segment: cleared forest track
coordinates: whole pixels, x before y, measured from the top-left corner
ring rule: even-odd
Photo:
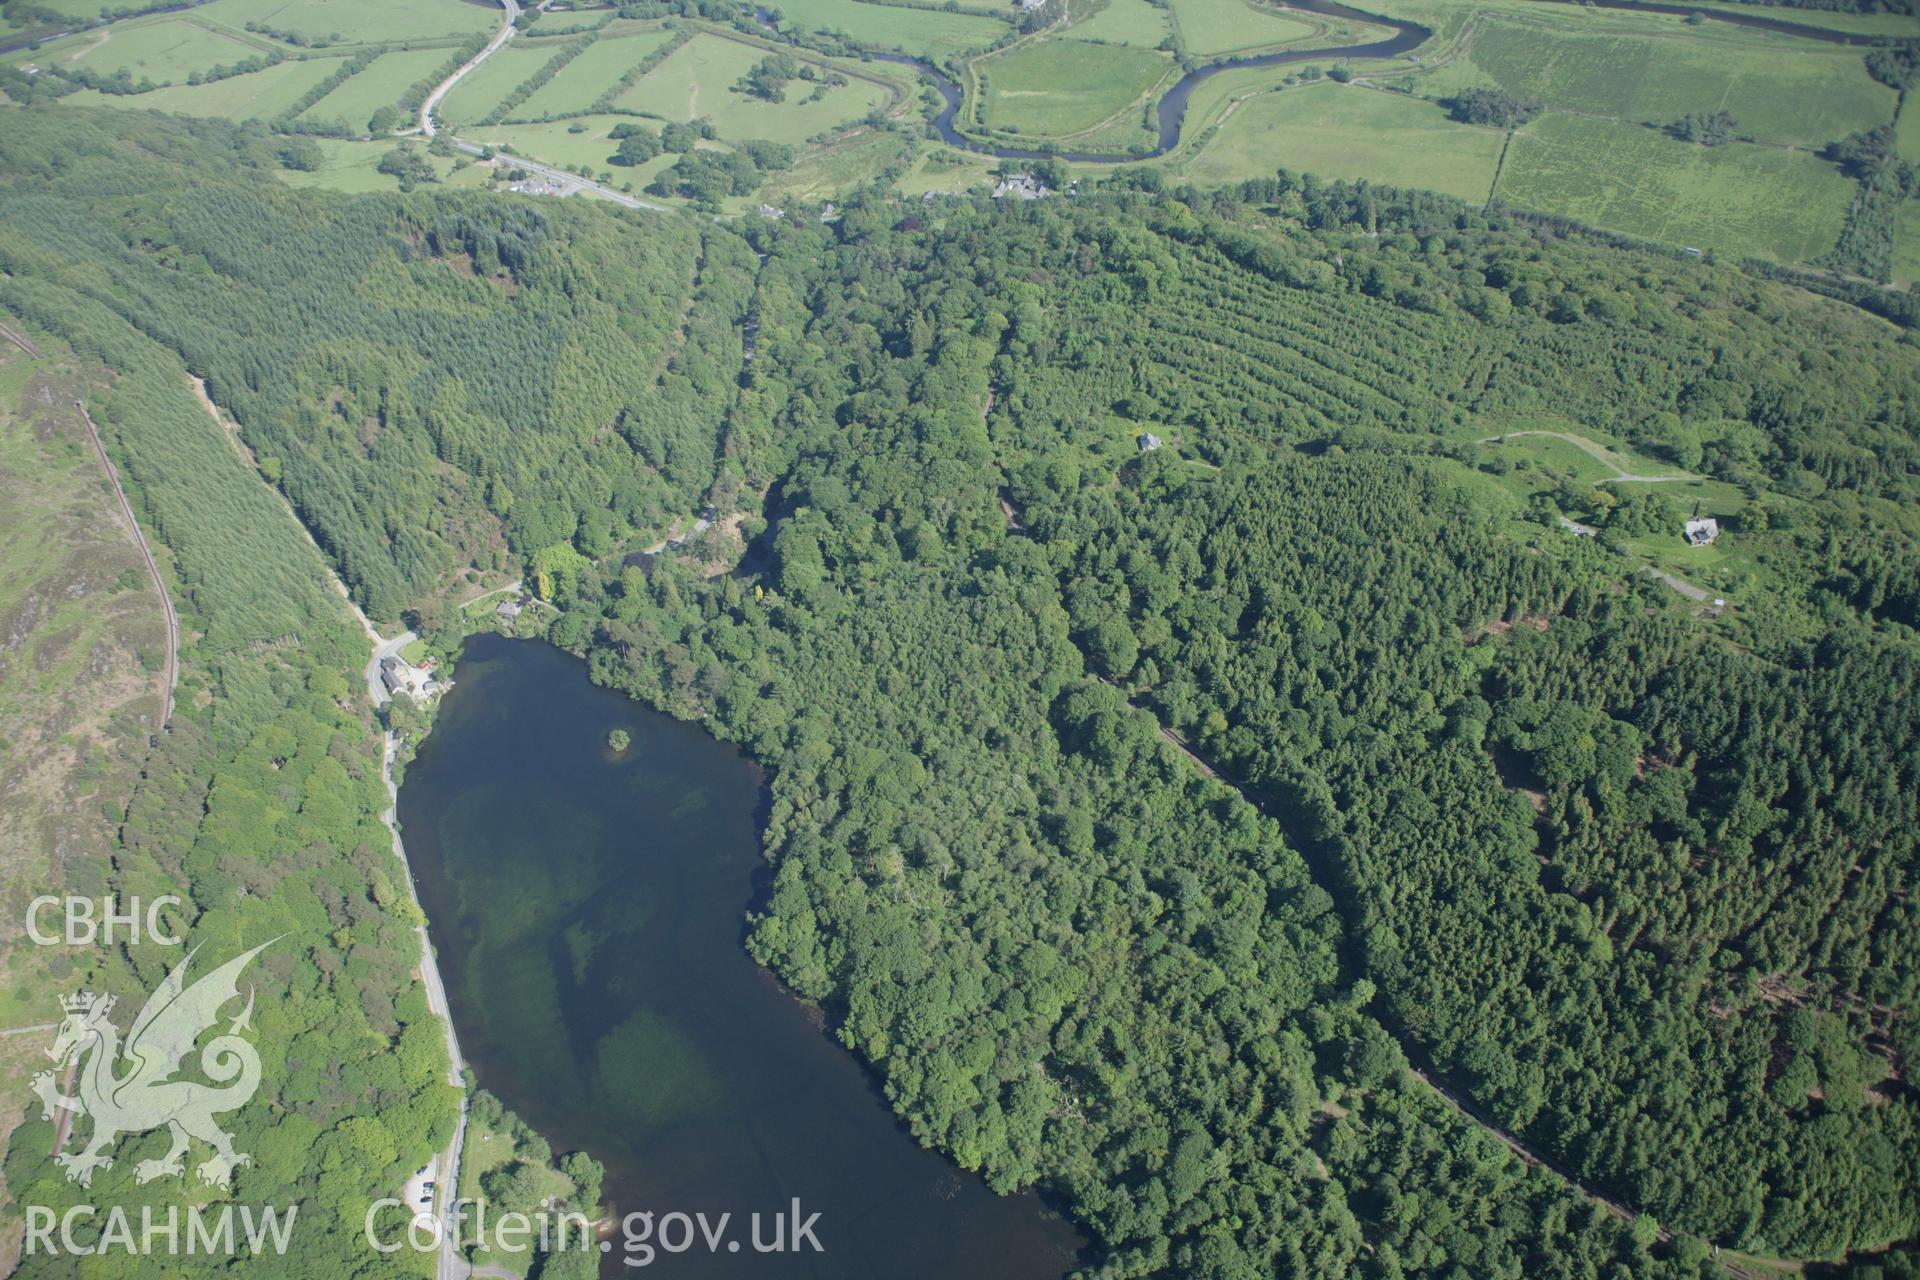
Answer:
[[[116,470],[106,452],[96,427],[81,400],[75,400],[74,404],[86,428],[97,456],[112,486],[123,518],[147,568],[162,605],[167,629],[167,643],[162,694],[162,714],[158,722],[161,729],[168,727],[174,709],[178,678],[179,623],[172,599],[138,521],[125,494]],[[35,360],[45,359],[44,355],[28,337],[4,324],[0,324],[0,336],[10,341]]]
[[[117,471],[104,448],[96,426],[87,411],[83,401],[75,400],[74,404],[84,423],[96,453],[110,481],[126,524],[147,568],[164,610],[167,632],[163,695],[163,712],[159,723],[162,730],[168,726],[174,709],[178,678],[179,623],[172,599],[145,537],[122,487]]]
[[[1383,1020],[1382,1025],[1394,1035],[1408,1059],[1410,1074],[1452,1111],[1502,1145],[1525,1164],[1547,1169],[1622,1223],[1632,1223],[1638,1215],[1634,1211],[1585,1182],[1567,1167],[1535,1150],[1487,1118],[1470,1100],[1436,1078],[1431,1070],[1414,1064],[1420,1060],[1404,1035]],[[1273,806],[1263,799],[1256,790],[1226,773],[1197,752],[1183,736],[1160,720],[1151,708],[1134,701],[1130,693],[1114,679],[1101,677],[1105,682],[1119,688],[1131,706],[1152,716],[1162,738],[1205,776],[1235,791],[1260,813],[1278,823],[1293,848],[1302,848]],[[1766,1273],[1754,1272],[1721,1254],[1717,1257],[1722,1268],[1737,1280],[1767,1280]],[[1663,1225],[1657,1235],[1662,1242],[1673,1241],[1674,1233]],[[1792,1267],[1793,1263],[1783,1262],[1777,1265]]]
[[[37,346],[24,336],[4,324],[0,324],[0,334],[36,360],[45,358]]]
[[[1699,478],[1687,473],[1659,475],[1636,474],[1622,466],[1622,457],[1609,447],[1578,434],[1551,430],[1531,429],[1507,432],[1480,438],[1476,443],[1498,443],[1506,440],[1530,437],[1546,437],[1560,440],[1576,447],[1598,462],[1614,470],[1614,475],[1595,482],[1601,484],[1629,482],[1638,483],[1677,483],[1690,482]]]
[[[354,599],[345,583],[333,569],[333,561],[321,547],[284,492],[259,472],[254,458],[240,438],[238,424],[228,418],[211,397],[204,380],[189,373],[188,381],[199,404],[220,429],[238,457],[272,493],[319,556],[327,570],[326,579],[332,590],[341,597],[364,632],[376,648],[384,642],[378,631]]]

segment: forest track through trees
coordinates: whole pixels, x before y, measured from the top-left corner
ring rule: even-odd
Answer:
[[[1410,1075],[1453,1112],[1488,1135],[1528,1165],[1549,1170],[1622,1223],[1632,1223],[1640,1215],[1617,1200],[1592,1186],[1564,1165],[1534,1149],[1484,1115],[1463,1093],[1444,1081],[1433,1066],[1415,1051],[1409,1037],[1386,1019],[1375,1017],[1394,1036],[1408,1060]],[[1289,844],[1313,865],[1306,846],[1280,812],[1254,788],[1227,773],[1198,753],[1177,731],[1164,723],[1152,708],[1135,701],[1132,695],[1114,679],[1101,677],[1120,691],[1130,706],[1153,717],[1161,737],[1205,776],[1233,790],[1263,815],[1276,823]],[[1768,1280],[1765,1274],[1750,1270],[1720,1255],[1720,1266],[1736,1280]],[[1672,1242],[1674,1233],[1662,1224],[1657,1232],[1661,1242]],[[1315,882],[1323,879],[1316,867]],[[1796,1264],[1782,1260],[1781,1265],[1791,1267]]]
[[[163,730],[169,725],[174,708],[178,679],[179,623],[173,601],[137,519],[126,496],[117,472],[104,448],[96,426],[87,411],[83,401],[76,399],[74,404],[88,433],[91,443],[113,489],[122,515],[159,596],[166,624],[167,638],[162,695],[162,712],[157,726]],[[45,359],[44,355],[30,339],[5,324],[0,324],[0,334],[35,360]]]
[[[170,723],[174,708],[178,679],[179,623],[173,601],[142,529],[126,496],[118,474],[105,449],[96,426],[87,411],[83,401],[76,399],[74,405],[84,423],[97,456],[106,473],[131,536],[144,562],[161,602],[166,624],[167,638],[162,691],[162,714],[157,724],[164,730]]]
[[[4,324],[0,324],[0,336],[4,337],[36,360],[45,358],[37,346],[24,336]]]

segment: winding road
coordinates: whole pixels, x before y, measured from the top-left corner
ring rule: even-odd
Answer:
[[[424,922],[416,927],[421,953],[419,972],[430,1010],[442,1023],[449,1055],[448,1085],[461,1090],[460,1108],[452,1140],[435,1160],[436,1206],[440,1223],[446,1223],[458,1191],[458,1176],[467,1124],[468,1098],[464,1085],[464,1062],[428,929]],[[390,697],[380,678],[380,662],[417,639],[410,629],[386,640],[353,600],[346,585],[282,491],[258,472],[234,442],[242,460],[274,495],[313,548],[328,579],[374,647],[362,674],[370,700],[376,708],[384,706]],[[397,821],[397,786],[393,768],[398,743],[390,729],[382,734],[382,776],[390,802],[380,817],[390,833],[393,851],[403,867],[410,899],[419,911],[419,898]],[[456,1247],[452,1232],[442,1230],[436,1272],[437,1280],[467,1280],[471,1269]],[[233,441],[231,425],[207,391],[205,383],[190,375],[188,380],[199,403],[221,433]],[[0,335],[21,340],[0,325]]]
[[[417,127],[429,140],[437,137],[440,131],[434,116],[435,108],[461,80],[480,66],[513,39],[518,30],[515,23],[523,10],[517,0],[501,0],[505,18],[500,29],[483,49],[456,70],[422,101]],[[510,157],[515,166],[538,175],[559,186],[564,194],[586,191],[628,208],[668,213],[668,207],[640,199],[587,178],[517,154]],[[485,155],[488,148],[449,132],[448,137],[459,150],[473,155]],[[544,9],[548,0],[542,0],[534,9]]]
[[[438,104],[462,79],[481,65],[517,34],[516,22],[522,10],[517,0],[501,0],[506,16],[501,28],[483,49],[458,68],[444,81],[432,90],[422,103],[419,114],[419,127],[430,140],[438,133],[432,113]]]

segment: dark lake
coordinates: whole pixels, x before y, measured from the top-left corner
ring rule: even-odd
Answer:
[[[762,864],[757,827],[762,779],[745,757],[706,733],[590,683],[582,663],[543,643],[473,637],[430,736],[406,773],[398,810],[464,1052],[479,1080],[563,1152],[583,1148],[604,1163],[614,1211],[733,1213],[730,1235],[745,1240],[749,1214],[772,1215],[800,1199],[825,1252],[795,1255],[693,1251],[658,1255],[645,1270],[619,1267],[616,1248],[602,1274],[846,1278],[1056,1278],[1073,1265],[1082,1237],[1035,1196],[996,1197],[981,1180],[922,1147],[898,1124],[870,1076],[742,948],[744,921]],[[631,734],[631,748],[617,756],[606,741],[615,727]]]

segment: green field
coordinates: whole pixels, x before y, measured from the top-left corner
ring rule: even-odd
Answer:
[[[41,0],[37,7],[66,17],[89,21],[99,18],[106,7],[119,7],[115,0]]]
[[[573,60],[551,81],[538,90],[513,113],[518,116],[534,118],[563,115],[585,111],[628,70],[669,39],[671,33],[653,30],[599,39]],[[542,45],[551,52],[562,47],[561,43],[546,42]]]
[[[552,57],[554,50],[520,40],[506,45],[478,67],[463,77],[437,108],[437,118],[466,124],[484,118],[516,88],[541,68]]]
[[[106,77],[125,70],[136,82],[146,78],[158,83],[184,83],[191,72],[205,71],[217,65],[230,65],[262,54],[263,50],[248,42],[222,35],[183,18],[163,18],[115,25],[44,46],[36,56],[43,65],[56,64]]]
[[[1545,26],[1579,32],[1746,39],[1751,41],[1796,40],[1712,20],[1690,26],[1682,16],[1640,10],[1608,9],[1572,4],[1547,4],[1537,0],[1371,0],[1363,7],[1369,12],[1419,23],[1435,31],[1439,40],[1429,48],[1429,57],[1488,16],[1523,19]],[[1892,14],[1858,15],[1803,8],[1756,6],[1743,0],[1700,0],[1699,9],[1706,14],[1722,11],[1844,31],[1920,36],[1920,20]]]
[[[145,109],[191,115],[222,117],[235,120],[272,118],[295,106],[303,95],[336,71],[340,64],[337,58],[319,58],[303,61],[288,61],[274,67],[197,86],[175,85],[136,95],[108,95],[85,89],[61,100],[72,105],[103,105],[129,109]]]
[[[1370,180],[1443,191],[1478,203],[1487,200],[1504,137],[1501,131],[1455,124],[1438,105],[1400,95],[1322,81],[1252,97],[1232,112],[1199,155],[1185,165],[1184,176],[1198,183],[1223,184],[1249,176],[1270,174],[1279,167],[1329,177]]]
[[[321,138],[315,140],[326,157],[322,168],[312,171],[282,170],[279,176],[287,185],[299,188],[321,188],[356,193],[398,191],[399,185],[394,177],[378,172],[377,166],[382,158],[398,144],[391,140],[364,141]],[[461,165],[455,170],[453,161],[438,157],[430,157],[435,172],[440,178],[440,188],[471,188],[483,185],[491,170],[483,164],[467,162],[469,158],[463,156]]]
[[[511,146],[518,154],[572,171],[584,165],[596,175],[610,173],[610,185],[618,189],[629,183],[635,192],[641,191],[653,177],[680,157],[668,152],[634,168],[614,167],[608,160],[619,146],[607,136],[614,125],[632,120],[625,116],[599,115],[580,117],[573,120],[531,124],[481,126],[469,134],[474,140],[496,146]],[[513,159],[504,155],[500,158],[502,166],[510,167]],[[575,125],[587,125],[583,132],[573,132]]]
[[[1719,12],[1769,17],[1799,25],[1849,33],[1888,36],[1907,39],[1920,38],[1920,20],[1909,14],[1893,12],[1853,13],[1810,8],[1791,8],[1783,5],[1771,12],[1762,11],[1757,15],[1753,5],[1745,0],[1698,0],[1697,8],[1706,13]]]
[[[213,0],[195,13],[239,28],[254,21],[276,30],[347,44],[370,43],[464,36],[497,30],[503,14],[496,6],[459,0]]]
[[[870,81],[850,76],[847,85],[831,89],[818,101],[809,102],[815,86],[799,79],[788,85],[784,103],[770,103],[733,90],[732,86],[771,51],[724,37],[702,34],[671,55],[618,100],[617,106],[677,121],[708,117],[722,138],[736,141],[753,138],[800,144],[815,135],[860,118],[890,99],[887,89]]]
[[[1550,108],[1665,125],[1693,111],[1727,110],[1737,121],[1741,132],[1762,141],[1816,146],[1891,121],[1898,95],[1866,74],[1861,51],[1783,37],[1756,38],[1721,25],[1679,29],[1698,34],[1664,35],[1586,34],[1547,24],[1489,19],[1473,38],[1465,55],[1419,79],[1420,91],[1435,96],[1490,83],[1515,94],[1538,97]]]
[[[1059,136],[1082,132],[1127,109],[1151,90],[1174,66],[1167,56],[1140,49],[1094,44],[1072,39],[1054,39],[1026,45],[1004,56],[984,61],[979,67],[987,83],[984,105],[984,124],[1002,131],[1030,136]]]
[[[1515,135],[1497,193],[1512,204],[1667,243],[1768,256],[1785,261],[1808,261],[1834,245],[1856,187],[1830,164],[1809,153],[1740,144],[1712,148],[1674,141],[1653,129],[1550,113]]]
[[[1252,0],[1173,0],[1173,8],[1187,53],[1200,56],[1210,56],[1303,40],[1314,33],[1315,28],[1307,23],[1281,14]]]
[[[1549,113],[1514,137],[1497,195],[1513,204],[1664,242],[1802,262],[1834,245],[1854,188],[1814,151],[1823,143],[1892,118],[1897,95],[1865,74],[1860,50],[1665,15],[1513,0],[1376,0],[1378,10],[1433,25],[1438,37],[1415,59],[1354,65],[1362,80],[1400,82],[1419,97],[1298,81],[1303,65],[1230,71],[1200,85],[1189,106],[1182,146],[1162,163],[1179,179],[1220,186],[1286,169],[1438,191],[1485,202],[1499,167],[1504,135],[1450,122],[1437,101],[1469,85],[1494,85],[1547,100]],[[971,13],[935,12],[856,0],[792,0],[774,10],[789,29],[827,29],[937,60],[967,59],[967,126],[1007,142],[1116,153],[1149,147],[1153,133],[1143,107],[1179,70],[1158,46],[1176,33],[1186,57],[1222,58],[1263,48],[1360,42],[1376,35],[1249,0],[1085,0],[1069,25],[994,52],[1010,24]],[[237,118],[275,117],[340,65],[330,57],[193,88],[182,83],[190,71],[249,56],[265,39],[241,35],[246,22],[352,43],[432,37],[433,47],[387,53],[305,113],[303,119],[359,125],[445,62],[453,40],[492,27],[498,11],[464,0],[213,0],[192,15],[137,19],[6,59],[73,64],[177,83],[134,98],[81,93],[67,100]],[[884,175],[905,195],[978,186],[981,165],[949,170],[915,161],[925,142],[881,146],[881,134],[846,129],[899,97],[870,76],[919,90],[886,65],[834,62],[849,80],[813,101],[814,85],[795,81],[779,105],[752,99],[731,88],[770,49],[705,31],[620,96],[619,110],[665,120],[710,119],[723,143],[762,138],[815,149],[767,190],[822,199]],[[612,117],[586,117],[583,133],[568,127],[672,32],[621,20],[513,111],[517,119],[556,119],[556,126],[475,127],[568,44],[568,37],[516,39],[461,82],[439,108],[443,121],[565,168],[606,172]],[[1767,146],[1689,147],[1633,122],[1664,124],[1691,111],[1724,110]],[[1895,270],[1901,282],[1920,278],[1920,215],[1901,208],[1896,229]],[[1889,15],[1794,14],[1771,15],[1863,30],[1920,32],[1920,21]],[[1907,119],[1898,128],[1902,157],[1920,161],[1920,123]],[[329,185],[368,183],[371,166],[342,165]],[[658,166],[615,172],[615,183],[644,186]],[[95,0],[58,0],[77,13]]]
[[[1910,161],[1920,160],[1920,109],[1908,109],[1904,105],[1896,121],[1897,150],[1900,158]]]
[[[1520,419],[1504,425],[1497,437],[1476,441],[1489,454],[1505,456],[1519,468],[1531,468],[1553,476],[1565,475],[1585,484],[1632,483],[1616,480],[1621,475],[1676,477],[1689,484],[1699,479],[1671,463],[1636,451],[1628,445],[1607,438],[1583,424],[1557,420]]]
[[[1084,21],[1075,21],[1070,30],[1071,36],[1078,39],[1116,44],[1122,44],[1151,49],[1170,37],[1171,28],[1165,11],[1143,0],[1108,0],[1105,4]]]
[[[384,53],[368,67],[331,92],[301,115],[303,120],[343,120],[355,127],[363,127],[374,112],[381,107],[395,104],[410,86],[432,74],[448,62],[448,52],[444,47]]]
[[[849,0],[785,0],[765,6],[781,18],[781,25],[808,32],[827,31],[852,36],[865,43],[937,60],[984,49],[1008,34],[1008,24],[984,16],[913,9]]]
[[[906,167],[914,164],[914,150],[919,142],[899,132],[856,128],[843,140],[802,154],[793,169],[769,174],[759,194],[772,204],[783,205],[795,199],[819,202],[840,197],[845,191],[881,179],[882,171],[892,165]]]
[[[650,175],[654,171],[645,167],[626,169],[611,166],[609,159],[619,145],[607,136],[614,125],[631,120],[627,117],[610,115],[589,115],[566,121],[532,124],[478,126],[468,134],[473,140],[496,146],[507,145],[522,155],[573,171],[584,164],[595,172],[610,171],[615,175],[615,186],[643,170]],[[576,125],[587,126],[584,132],[572,132]],[[502,163],[511,164],[510,158],[502,157]],[[635,182],[636,191],[645,183]]]

